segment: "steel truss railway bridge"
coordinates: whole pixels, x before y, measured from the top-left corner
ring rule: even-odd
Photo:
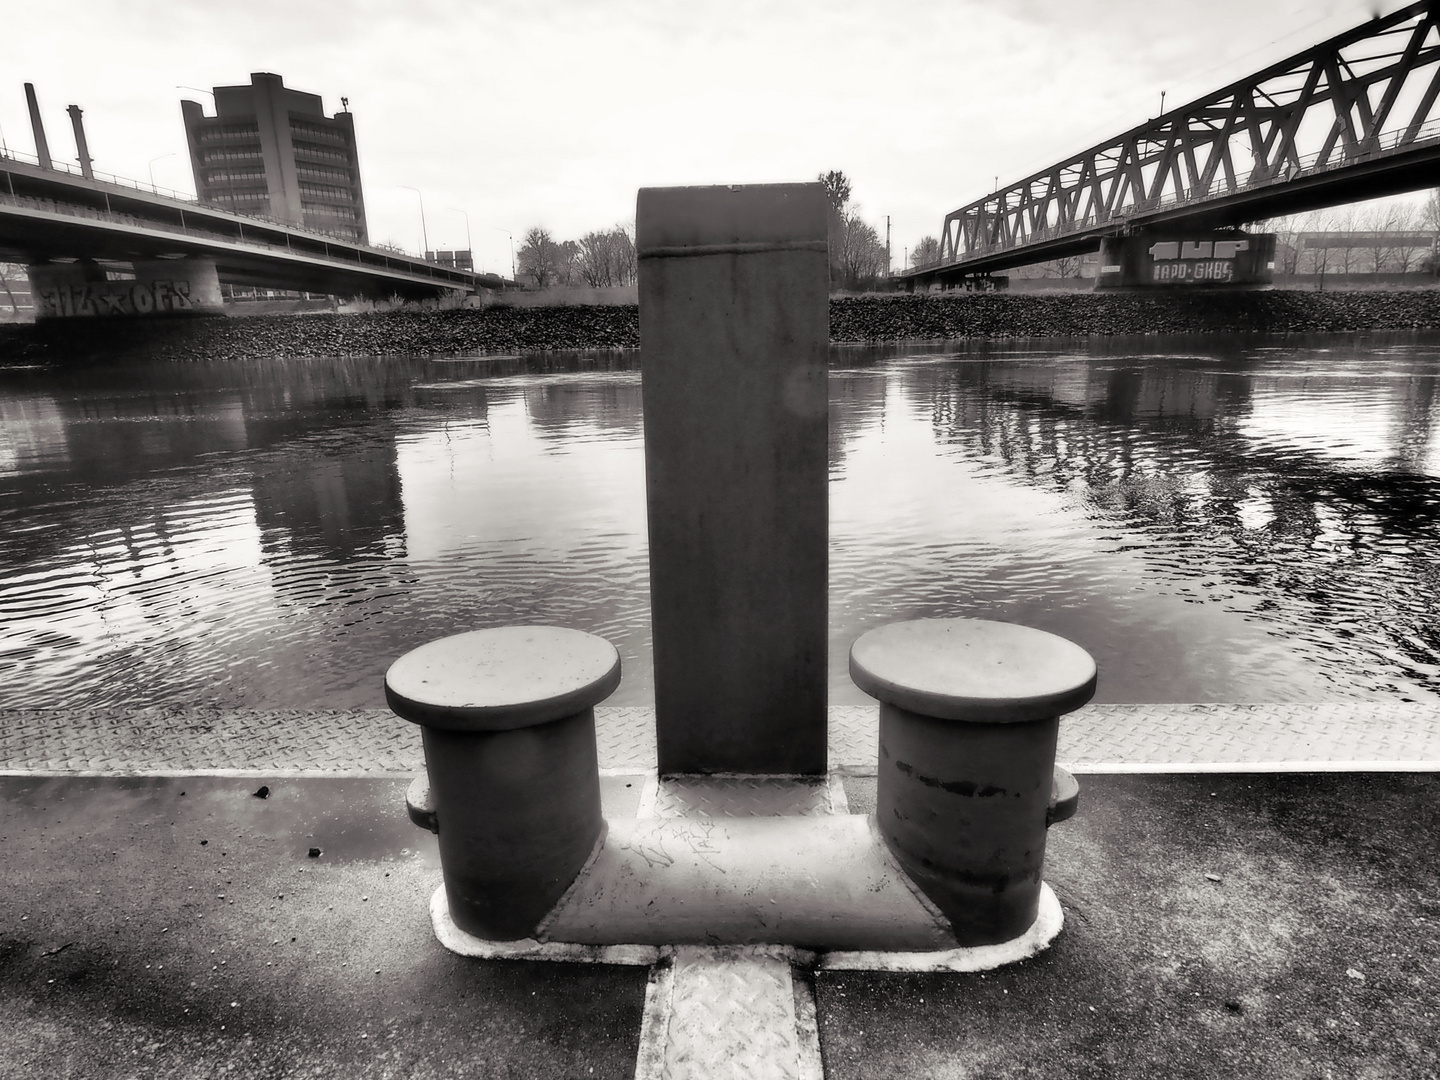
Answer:
[[[1424,0],[1365,23],[953,211],[945,218],[938,263],[899,276],[906,286],[952,285],[966,278],[1096,250],[1102,240],[1142,232],[1198,232],[1225,228],[1348,202],[1440,186],[1440,0]]]
[[[98,179],[22,161],[12,155],[0,157],[0,260],[61,266],[85,262],[162,265],[166,259],[178,266],[198,259],[213,263],[220,283],[346,295],[421,298],[503,285],[499,276],[475,273],[275,221],[240,214],[136,186],[118,179]]]

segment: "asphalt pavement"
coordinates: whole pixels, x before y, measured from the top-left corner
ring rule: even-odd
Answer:
[[[367,759],[350,741],[340,756],[294,765],[294,721],[247,721],[233,740],[222,721],[191,724],[197,747],[223,746],[224,769],[142,748],[151,731],[132,717],[78,749],[21,737],[46,728],[34,715],[7,727],[0,792],[0,1077],[634,1077],[648,1016],[645,967],[461,958],[435,942],[428,906],[441,874],[433,836],[409,824],[395,752]],[[1155,742],[1155,724],[1136,726],[1135,760],[1117,743],[1080,777],[1080,813],[1051,829],[1044,874],[1064,908],[1064,932],[1039,956],[987,973],[896,973],[795,969],[810,991],[825,1077],[1440,1077],[1440,870],[1440,773],[1433,772],[1434,713],[1391,724],[1374,761],[1347,764],[1291,714],[1256,726],[1246,707],[1231,707],[1218,731],[1231,758],[1196,760],[1195,749]],[[602,789],[608,815],[634,816],[648,775],[643,754],[628,760],[614,749]],[[843,780],[850,812],[874,809],[874,778],[852,764]],[[160,763],[167,775],[134,775],[137,759]],[[1300,750],[1276,763],[1276,731]]]
[[[55,770],[0,777],[0,1077],[629,1077],[635,1074],[646,1005],[646,967],[466,959],[436,942],[427,907],[441,875],[433,836],[410,825],[402,801],[407,777],[245,771],[243,759],[225,775],[81,776]],[[1050,831],[1045,874],[1065,909],[1065,928],[1047,952],[1010,967],[975,974],[797,970],[796,978],[811,989],[825,1077],[1432,1077],[1440,1075],[1440,884],[1437,880],[1440,776],[1430,771],[1305,769],[1302,760],[1281,771],[1082,773],[1080,813]],[[605,777],[607,813],[633,815],[644,772]],[[843,779],[851,813],[873,808],[874,778],[853,771]]]

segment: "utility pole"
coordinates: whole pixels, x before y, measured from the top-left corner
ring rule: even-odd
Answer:
[[[887,259],[886,270],[886,278],[892,277],[892,269],[891,264],[892,260],[891,251],[891,222],[890,215],[886,215],[886,255]]]

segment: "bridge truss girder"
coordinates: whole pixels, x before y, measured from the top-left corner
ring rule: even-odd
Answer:
[[[1165,221],[1228,224],[1436,184],[1435,161],[1440,142],[1440,0],[1422,0],[1385,17],[1374,19],[959,209],[945,218],[938,269],[996,270],[1094,247],[1095,238]],[[1407,169],[1411,157],[1426,168]]]

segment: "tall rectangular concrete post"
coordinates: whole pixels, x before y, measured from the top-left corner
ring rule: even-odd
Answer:
[[[826,770],[827,589],[828,319],[827,201],[819,184],[641,189],[636,210],[651,595],[659,772],[817,774]]]

